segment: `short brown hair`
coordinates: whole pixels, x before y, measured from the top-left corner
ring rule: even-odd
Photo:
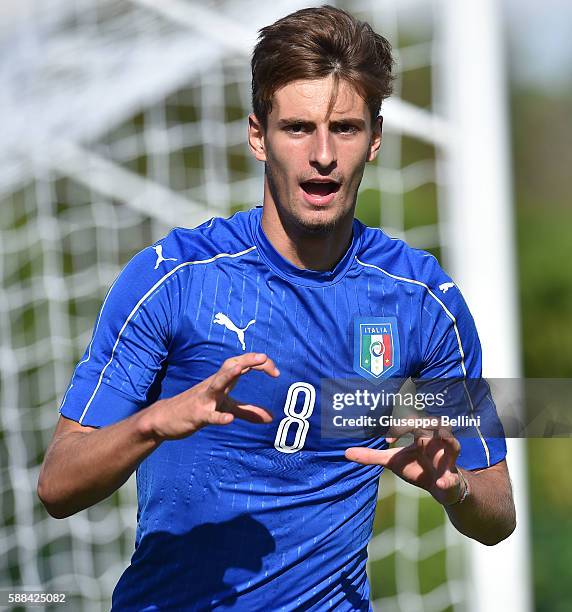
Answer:
[[[382,101],[391,94],[393,81],[392,68],[394,63],[391,53],[391,45],[385,38],[374,31],[368,23],[359,21],[344,10],[327,5],[321,7],[303,9],[286,16],[272,24],[261,29],[252,57],[252,103],[254,113],[265,129],[268,115],[272,109],[272,97],[277,90],[295,80],[324,78],[330,75],[334,76],[334,89],[328,112],[332,111],[340,80],[344,80],[354,86],[369,108],[373,122],[378,115]]]

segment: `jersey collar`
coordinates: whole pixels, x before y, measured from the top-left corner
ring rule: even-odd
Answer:
[[[355,256],[358,252],[361,239],[361,224],[354,218],[353,223],[353,232],[352,241],[346,253],[332,270],[321,271],[299,268],[283,257],[273,246],[266,235],[262,227],[262,206],[258,206],[252,210],[251,223],[254,240],[261,257],[270,268],[279,276],[295,284],[310,286],[324,286],[336,283],[345,275],[353,263]]]

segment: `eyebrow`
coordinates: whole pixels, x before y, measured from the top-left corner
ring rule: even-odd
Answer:
[[[330,121],[331,125],[348,124],[352,124],[360,127],[365,129],[365,122],[363,119],[355,117],[342,117],[335,120]],[[313,121],[296,117],[291,117],[289,118],[283,118],[278,121],[278,126],[281,127],[294,124],[315,124]]]

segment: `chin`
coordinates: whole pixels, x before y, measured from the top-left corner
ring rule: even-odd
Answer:
[[[303,231],[315,235],[327,234],[333,231],[341,220],[342,215],[323,214],[327,211],[317,211],[304,215],[294,214],[294,223]]]

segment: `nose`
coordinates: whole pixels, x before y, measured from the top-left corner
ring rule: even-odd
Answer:
[[[319,128],[314,132],[310,156],[310,163],[315,166],[319,167],[323,169],[328,169],[335,164],[337,160],[335,148],[335,144],[333,140],[332,135],[325,125],[323,130]]]

